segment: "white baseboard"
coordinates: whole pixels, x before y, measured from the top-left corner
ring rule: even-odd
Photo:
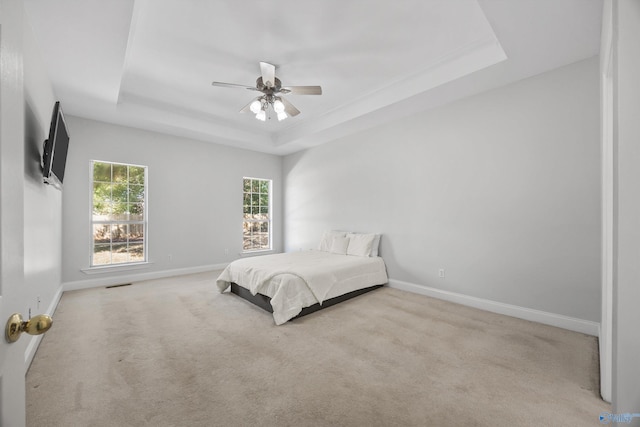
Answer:
[[[599,336],[600,323],[567,316],[524,307],[498,302],[416,284],[393,279],[389,279],[389,286],[398,289],[448,301],[496,313],[562,328],[594,336]],[[49,314],[54,312],[63,291],[76,290],[115,285],[162,278],[224,269],[229,263],[223,263],[145,273],[122,275],[69,282],[63,283],[54,300],[54,304],[49,309]],[[38,344],[33,344],[34,354]]]
[[[510,316],[570,330],[593,336],[599,336],[600,323],[542,311],[470,296],[402,281],[390,279],[389,284],[390,287],[427,296],[452,302],[496,313]]]
[[[120,275],[108,277],[102,277],[91,279],[68,282],[62,284],[63,291],[67,291],[85,289],[99,287],[125,284],[142,281],[182,275],[199,273],[208,271],[224,269],[229,263],[215,264],[167,270],[152,272]]]
[[[27,371],[31,364],[42,339],[44,335],[38,335],[36,336],[30,336],[30,341],[25,351],[25,372]],[[56,292],[49,306],[44,314],[46,314],[52,317],[57,307],[62,296],[63,290],[62,284]]]

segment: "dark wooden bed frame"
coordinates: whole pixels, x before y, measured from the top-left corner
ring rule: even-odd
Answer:
[[[381,284],[353,291],[324,301],[322,305],[318,303],[308,307],[303,308],[301,312],[291,320],[304,316],[339,303],[379,288],[385,285]],[[248,301],[273,314],[273,309],[270,302],[271,298],[262,294],[258,293],[254,296],[249,290],[240,286],[235,283],[231,283],[230,292],[235,294]]]

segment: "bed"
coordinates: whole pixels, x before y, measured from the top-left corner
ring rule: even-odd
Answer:
[[[292,319],[341,302],[377,288],[387,283],[388,279],[383,259],[377,255],[377,245],[380,235],[360,234],[341,232],[325,232],[317,250],[312,250],[252,257],[234,261],[225,268],[216,281],[219,290],[224,293],[229,287],[231,292],[273,313],[275,324],[280,325]]]

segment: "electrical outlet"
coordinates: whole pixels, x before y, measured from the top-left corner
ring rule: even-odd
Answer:
[[[229,255],[229,249],[227,248],[224,249],[224,254],[227,255]]]
[[[438,274],[439,278],[445,278],[445,270],[446,269],[442,268],[438,270]]]

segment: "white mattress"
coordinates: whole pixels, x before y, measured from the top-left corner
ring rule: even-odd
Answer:
[[[334,297],[360,289],[387,283],[388,279],[384,262],[381,257],[364,257],[334,254],[326,252],[313,250],[246,258],[232,262],[217,279],[217,286],[222,293],[232,282],[247,289],[254,295],[259,293],[270,297],[275,323],[279,325],[296,316],[304,308]]]

